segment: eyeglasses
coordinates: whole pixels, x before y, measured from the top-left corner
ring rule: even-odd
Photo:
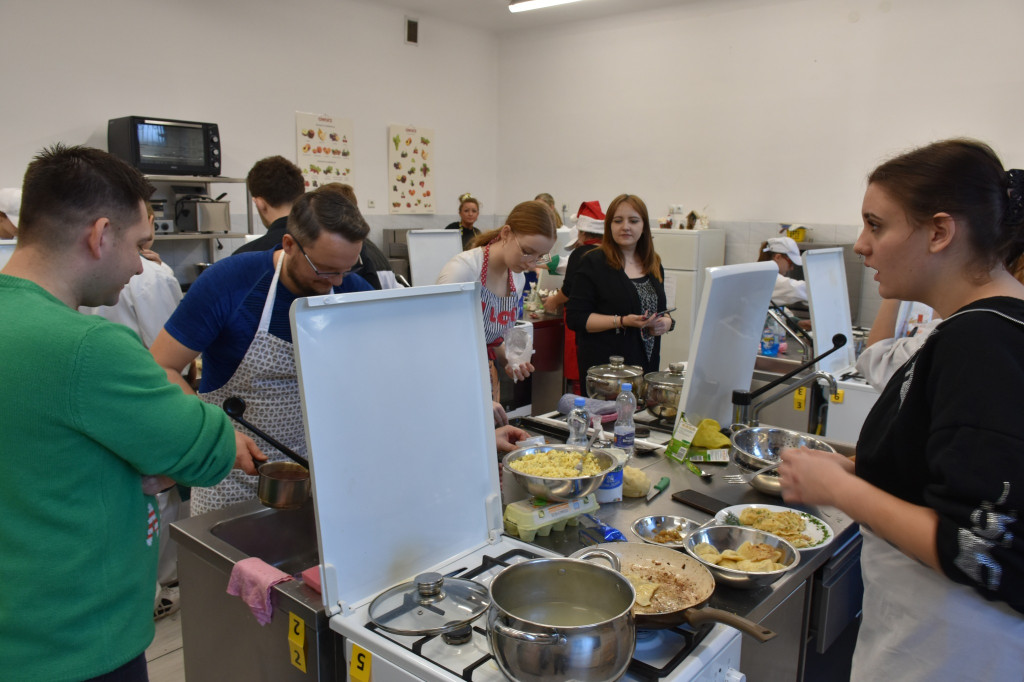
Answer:
[[[324,279],[334,278],[346,275],[351,271],[341,272],[328,272],[318,270],[311,260],[299,241],[293,237],[294,241],[317,277]],[[357,258],[356,266],[362,266],[361,254]]]
[[[533,261],[540,265],[544,265],[550,262],[551,258],[550,254],[529,254],[524,250],[514,232],[511,232],[512,236],[517,246],[521,253],[522,260],[528,262]]]

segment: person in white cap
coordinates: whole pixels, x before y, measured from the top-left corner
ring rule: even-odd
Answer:
[[[21,195],[21,190],[16,188],[0,188],[0,239],[15,239],[17,235],[17,224],[20,211]]]
[[[779,269],[771,300],[776,305],[786,305],[807,301],[807,289],[806,282],[786,276],[794,271],[797,263],[801,261],[800,253],[795,241],[788,237],[769,238],[762,246],[758,262],[773,260]]]

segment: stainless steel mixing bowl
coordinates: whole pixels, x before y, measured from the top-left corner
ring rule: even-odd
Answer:
[[[764,531],[752,528],[723,525],[713,525],[693,531],[686,539],[684,546],[688,553],[703,564],[713,573],[716,583],[739,589],[754,589],[772,584],[799,564],[800,558],[799,552],[787,541]],[[694,552],[694,548],[700,543],[708,543],[717,549],[720,553],[728,549],[736,550],[746,541],[756,544],[763,543],[778,549],[783,553],[780,563],[784,564],[785,568],[769,572],[751,572],[721,567],[704,560]]]
[[[581,498],[596,491],[600,487],[605,475],[620,464],[612,454],[605,451],[593,450],[592,453],[602,467],[601,473],[593,476],[566,478],[543,477],[526,474],[511,468],[510,464],[529,454],[554,450],[586,451],[586,447],[562,445],[544,445],[519,449],[505,455],[501,462],[506,473],[512,475],[529,494],[551,501],[568,501]]]

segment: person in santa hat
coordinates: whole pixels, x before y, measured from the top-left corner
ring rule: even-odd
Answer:
[[[601,210],[599,201],[588,201],[582,203],[577,213],[575,228],[577,234],[564,249],[570,251],[562,286],[543,301],[546,312],[553,313],[569,301],[573,281],[581,259],[600,244],[604,230],[605,213]],[[578,394],[582,393],[577,361],[576,334],[566,323],[563,350],[563,373],[567,391]],[[568,312],[563,310],[563,319]]]

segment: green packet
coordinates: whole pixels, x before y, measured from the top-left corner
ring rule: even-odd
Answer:
[[[681,463],[685,463],[687,453],[698,428],[688,422],[683,414],[678,421],[665,452],[666,457],[671,460]]]

